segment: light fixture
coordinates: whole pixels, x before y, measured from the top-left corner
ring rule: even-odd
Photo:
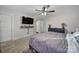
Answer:
[[[47,14],[47,12],[44,12],[44,13],[41,14],[44,15],[46,16]]]
[[[44,15],[44,13],[41,14]]]
[[[49,5],[45,5],[40,9],[42,10],[38,9],[35,10],[40,12],[39,15],[44,15],[45,16],[49,13],[55,12],[55,10],[49,10],[47,9],[51,6]]]
[[[45,17],[47,14],[47,12],[44,12]]]

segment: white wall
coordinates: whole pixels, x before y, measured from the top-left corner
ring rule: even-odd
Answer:
[[[32,28],[28,31],[30,32],[28,35],[27,31],[28,32],[27,28],[20,28],[20,26],[23,26],[22,21],[22,16],[27,16],[25,17],[29,16],[21,13],[11,12],[2,12],[1,10],[0,15],[0,33],[1,39],[0,37],[1,42],[11,40],[15,40],[21,38],[26,37],[30,35],[33,35],[35,33],[34,29],[36,28]],[[34,25],[34,24],[33,23],[33,25]],[[28,26],[28,25],[27,24],[27,26]]]
[[[61,23],[63,22],[67,24],[67,28],[69,32],[71,32],[75,30],[77,28],[79,28],[79,6],[74,6],[70,5],[72,6],[60,6],[59,8],[55,8],[55,12],[53,13],[52,14],[49,18],[46,19],[46,31],[48,31],[48,25],[51,24],[53,28],[54,27],[61,27]]]
[[[79,29],[79,6],[55,6],[54,10],[55,8],[55,12],[43,17],[43,16],[40,18],[38,19],[41,20],[43,24],[41,24],[41,32],[45,32],[48,31],[48,25],[51,24],[53,28],[54,27],[61,27],[61,23],[63,22],[67,24],[67,28],[69,32],[70,30],[70,32],[76,30],[74,29],[78,27]],[[1,41],[13,40],[28,36],[35,33],[35,28],[34,26],[34,28],[30,29],[30,34],[27,34],[27,29],[21,29],[20,26],[22,25],[21,22],[21,17],[24,16],[29,16],[29,15],[18,12],[7,10],[3,10],[5,11],[1,10],[0,13],[0,37],[2,40]],[[3,22],[4,21],[6,22]],[[35,23],[34,25],[35,26]]]
[[[11,39],[11,17],[10,17],[7,15],[0,15],[0,30],[1,28],[0,33],[1,39],[0,37],[1,41],[4,40],[2,41],[9,40]]]

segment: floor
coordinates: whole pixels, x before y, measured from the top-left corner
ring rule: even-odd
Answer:
[[[25,38],[14,40],[12,40],[1,43],[1,52],[4,53],[31,53],[32,52],[29,48],[29,41],[30,37],[25,37]]]

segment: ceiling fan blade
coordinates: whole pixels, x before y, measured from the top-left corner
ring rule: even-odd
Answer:
[[[37,14],[39,15],[43,14],[41,13]]]
[[[35,9],[35,11],[39,11],[42,12],[42,10]]]
[[[55,12],[55,10],[50,10],[52,11],[45,11],[48,12]]]

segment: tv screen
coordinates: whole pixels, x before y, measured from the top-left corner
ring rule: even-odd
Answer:
[[[33,24],[33,18],[28,17],[24,17],[23,15],[22,20],[22,24]]]

